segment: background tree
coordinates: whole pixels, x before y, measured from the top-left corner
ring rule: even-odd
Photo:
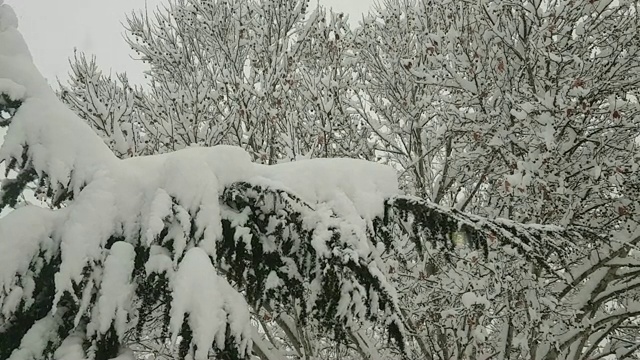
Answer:
[[[378,134],[378,143],[388,149],[388,159],[404,172],[407,189],[440,203],[492,217],[501,216],[520,221],[580,225],[608,235],[621,228],[636,228],[637,192],[630,190],[636,180],[626,168],[637,168],[638,104],[636,95],[638,81],[637,42],[637,3],[597,1],[588,4],[568,1],[514,3],[506,1],[440,3],[426,2],[388,1],[366,20],[356,36],[360,44],[360,70],[369,80],[360,93],[362,103],[367,103],[371,110],[361,114]],[[635,296],[633,291],[615,300],[609,295],[617,281],[632,275],[610,263],[594,261],[594,257],[621,256],[628,260],[635,242],[614,245],[588,242],[553,267],[585,283],[559,286],[553,273],[535,264],[514,263],[501,255],[486,265],[449,264],[419,257],[399,276],[416,279],[406,291],[405,311],[412,313],[424,343],[419,351],[435,358],[447,359],[462,356],[496,356],[500,358],[565,358],[588,359],[615,353],[624,341],[628,346],[617,355],[633,357],[635,340],[626,330],[636,328]],[[490,300],[480,310],[465,303],[461,294],[470,289],[482,289]],[[593,329],[574,322],[576,317],[584,323],[600,323]],[[422,299],[442,299],[436,306],[431,300],[418,306]],[[634,263],[620,260],[627,270]],[[605,281],[594,273],[608,274]]]
[[[617,216],[621,204],[616,190],[624,181],[626,168],[636,167],[638,65],[635,3],[598,1],[587,4],[566,1],[513,3],[506,1],[439,3],[388,0],[363,26],[358,34],[362,65],[356,67],[371,79],[363,86],[364,100],[371,105],[370,117],[365,117],[374,129],[384,127],[389,134],[379,137],[379,143],[389,148],[388,154],[410,177],[410,189],[440,203],[445,193],[450,193],[445,203],[477,212],[532,222],[575,223],[597,227],[606,225]]]
[[[120,159],[136,155],[151,154],[156,152],[145,129],[144,125],[139,119],[136,97],[139,90],[131,86],[125,74],[117,74],[113,80],[110,76],[103,76],[93,58],[88,61],[84,54],[75,54],[74,60],[71,64],[71,72],[69,88],[64,88],[59,94],[61,98],[65,102],[100,135],[108,146]]]
[[[128,19],[129,45],[151,67],[147,74],[149,82],[145,89],[132,90],[125,78],[113,79],[103,76],[93,64],[80,57],[72,65],[72,79],[69,87],[63,86],[62,99],[85,117],[113,117],[111,108],[102,108],[106,114],[85,111],[87,104],[98,100],[93,93],[119,103],[115,93],[111,95],[106,89],[117,89],[121,93],[133,91],[134,97],[124,106],[131,111],[131,117],[121,119],[122,123],[139,124],[147,142],[146,147],[137,146],[138,153],[160,153],[195,144],[205,145],[228,144],[242,146],[258,161],[268,163],[305,157],[328,156],[370,157],[366,131],[354,118],[347,101],[353,91],[349,52],[352,35],[345,16],[326,12],[322,7],[308,12],[308,1],[217,1],[179,0],[152,14],[135,14]],[[103,129],[101,119],[89,119],[95,129],[110,139],[119,136]]]

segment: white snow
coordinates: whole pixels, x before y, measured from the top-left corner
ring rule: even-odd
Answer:
[[[485,296],[479,295],[472,291],[471,291],[464,293],[461,297],[462,304],[467,308],[471,308],[474,305],[482,305],[488,308],[490,304],[488,300]]]
[[[290,191],[304,200],[311,203],[328,203],[337,214],[345,216],[357,216],[369,220],[382,213],[384,199],[398,194],[398,188],[397,175],[391,167],[356,159],[347,159],[333,158],[331,159],[309,159],[269,166],[265,165],[255,165],[258,178],[266,178]]]
[[[127,317],[129,310],[129,305],[133,295],[134,287],[131,283],[131,278],[134,268],[135,251],[132,245],[122,241],[118,241],[112,245],[110,252],[105,262],[103,276],[100,289],[100,295],[97,301],[97,308],[99,313],[98,320],[98,331],[103,334],[107,332],[113,322],[118,338],[122,338],[126,329]]]
[[[2,3],[5,1],[1,0],[0,3],[0,31],[2,32],[17,28],[18,26],[18,19],[15,13],[11,7]]]
[[[526,119],[527,115],[528,115],[527,112],[523,111],[519,111],[516,109],[511,109],[510,114],[514,116],[515,118],[519,120],[523,120]]]
[[[17,309],[23,296],[24,291],[22,287],[16,285],[11,292],[6,297],[0,307],[3,317],[6,319]]]
[[[9,79],[0,79],[0,93],[7,95],[10,99],[15,100],[23,100],[26,94],[26,88],[23,86],[16,83]]]
[[[0,304],[4,303],[4,297],[11,293],[12,289],[16,284],[16,275],[27,275],[32,260],[42,251],[46,257],[42,260],[48,261],[58,247],[58,242],[50,238],[50,233],[54,226],[55,221],[62,212],[57,214],[49,210],[32,207],[25,207],[17,211],[12,212],[0,220],[0,264]],[[4,316],[9,316],[12,312],[8,307],[2,311]],[[30,295],[27,291],[25,295]]]
[[[167,217],[171,214],[172,206],[172,201],[169,195],[162,189],[158,189],[151,203],[148,218],[148,223],[146,226],[146,243],[149,247],[152,243],[165,227],[164,220]]]
[[[45,349],[52,336],[55,336],[55,328],[60,325],[60,317],[50,314],[45,317],[37,321],[28,331],[23,337],[19,347],[12,353],[8,360],[31,360],[39,357]]]
[[[267,278],[266,282],[265,283],[265,289],[271,289],[279,287],[284,285],[284,283],[278,276],[276,272],[272,271],[271,271]]]
[[[54,360],[87,360],[87,358],[83,347],[84,337],[79,333],[74,333],[65,339],[64,339],[62,343],[54,353]]]
[[[83,269],[86,264],[101,259],[103,255],[102,248],[112,234],[117,211],[114,201],[113,183],[106,176],[86,186],[85,190],[80,193],[73,206],[67,207],[67,216],[59,234],[61,241],[60,245],[62,260],[59,271],[55,276],[56,290],[57,290],[55,302],[56,304],[62,294],[66,289],[73,295],[72,281],[79,284],[83,277]]]
[[[171,256],[169,252],[166,248],[160,246],[152,245],[150,250],[150,254],[149,258],[145,264],[145,269],[147,276],[153,273],[167,273],[172,276],[173,272],[173,262]]]
[[[185,315],[189,315],[188,323],[194,334],[194,343],[197,347],[195,355],[196,360],[207,359],[210,346],[215,343],[218,348],[224,349],[227,317],[231,320],[231,330],[236,339],[244,339],[241,348],[241,354],[249,350],[250,345],[248,341],[251,335],[249,307],[241,296],[222,278],[218,276],[207,254],[201,248],[192,248],[185,255],[176,274],[173,285],[170,328],[172,335],[173,342],[176,341],[183,323]]]

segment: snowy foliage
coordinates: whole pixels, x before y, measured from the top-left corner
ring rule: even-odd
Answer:
[[[387,1],[352,30],[344,15],[309,9],[307,1],[287,0],[250,1],[177,0],[153,14],[132,15],[128,23],[130,45],[149,66],[148,84],[133,88],[124,75],[106,76],[81,54],[72,65],[72,82],[58,94],[72,111],[59,104],[34,69],[15,27],[16,19],[5,5],[0,15],[0,81],[2,125],[11,125],[0,154],[10,170],[2,185],[2,206],[16,207],[16,199],[30,183],[51,208],[20,207],[0,222],[0,359],[162,358],[195,357],[283,359],[638,359],[640,329],[638,195],[638,87],[640,34],[637,4],[629,1],[479,1],[475,2]],[[339,156],[376,160],[391,167],[354,159],[301,159]],[[397,187],[424,199],[401,195]]]
[[[638,169],[638,88],[640,69],[637,3],[633,2],[587,1],[527,1],[518,4],[506,1],[456,2],[418,2],[390,1],[364,21],[359,36],[362,63],[355,67],[373,86],[362,87],[374,114],[368,121],[378,133],[389,157],[402,168],[416,194],[441,203],[493,217],[500,216],[524,222],[578,224],[596,228],[614,225],[623,213],[633,213],[634,200],[621,188],[637,182],[630,175]]]

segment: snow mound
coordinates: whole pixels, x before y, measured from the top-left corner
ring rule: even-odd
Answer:
[[[8,79],[0,79],[0,93],[7,95],[10,99],[15,100],[23,100],[26,95],[26,88]]]
[[[398,187],[397,176],[394,170],[390,167],[362,160],[334,158],[336,159],[311,159],[269,166],[265,165],[256,165],[258,178],[263,177],[275,183],[283,185],[290,191],[309,203],[328,203],[338,215],[347,216],[357,216],[370,220],[382,213],[385,199],[398,194]]]

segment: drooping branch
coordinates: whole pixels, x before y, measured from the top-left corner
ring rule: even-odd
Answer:
[[[487,257],[490,247],[511,248],[525,258],[550,270],[552,274],[556,271],[554,267],[568,259],[568,255],[576,251],[576,244],[583,242],[591,243],[605,240],[592,231],[576,227],[568,228],[553,225],[523,224],[504,219],[490,219],[447,208],[415,197],[399,196],[387,200],[385,206],[385,214],[376,228],[380,230],[379,235],[387,245],[391,245],[397,236],[396,231],[408,234],[415,244],[418,251],[422,252],[426,243],[432,243],[434,247],[450,251],[458,245],[464,245],[481,251]]]

